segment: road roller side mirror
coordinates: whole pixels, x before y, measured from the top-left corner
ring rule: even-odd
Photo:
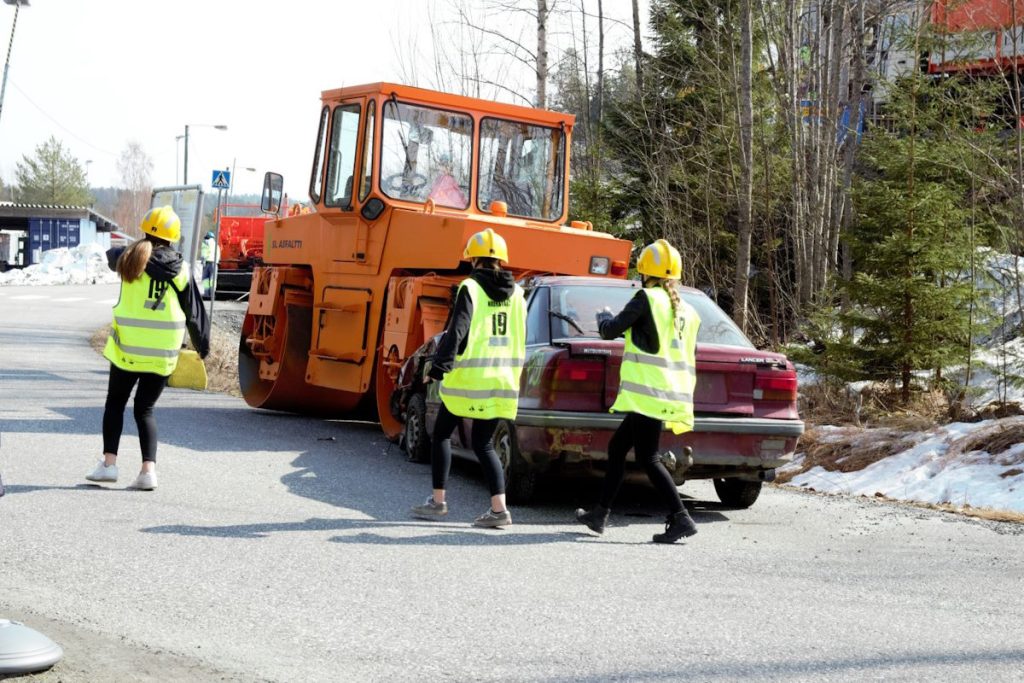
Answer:
[[[265,173],[261,202],[261,207],[262,211],[279,215],[281,207],[283,192],[283,178],[281,174],[270,172]]]

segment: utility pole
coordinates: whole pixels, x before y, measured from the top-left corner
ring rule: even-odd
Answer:
[[[2,85],[0,85],[0,114],[2,114],[4,96],[7,84],[10,59],[20,6],[22,5],[29,6],[29,0],[3,0],[5,4],[15,5],[15,13],[8,47],[5,62]]]

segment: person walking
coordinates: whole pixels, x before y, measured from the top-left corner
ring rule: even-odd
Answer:
[[[525,356],[525,301],[522,289],[515,282],[511,273],[502,269],[500,264],[508,262],[507,244],[502,237],[489,228],[470,237],[462,257],[471,260],[473,269],[469,277],[460,283],[448,325],[435,353],[428,377],[441,382],[439,390],[442,403],[433,429],[431,457],[433,493],[425,502],[410,509],[414,517],[436,521],[447,516],[446,484],[451,464],[450,437],[461,418],[472,418],[472,447],[483,469],[491,495],[491,507],[473,522],[479,527],[507,527],[513,522],[506,504],[504,473],[492,442],[499,419],[514,420],[517,413],[520,378]]]
[[[643,287],[618,315],[613,317],[610,311],[598,313],[599,331],[602,339],[613,339],[625,334],[626,341],[620,373],[619,393],[610,411],[625,413],[625,417],[609,442],[607,470],[600,503],[590,510],[578,509],[575,518],[600,535],[607,525],[611,507],[624,479],[626,455],[632,447],[636,462],[643,466],[649,479],[668,509],[665,532],[652,536],[655,543],[671,543],[697,533],[697,528],[682,502],[675,483],[658,456],[663,422],[677,434],[692,430],[694,421],[693,398],[696,376],[695,348],[700,319],[696,311],[682,299],[676,286],[681,277],[682,264],[679,252],[664,239],[659,239],[641,251],[637,268],[643,279]]]
[[[153,409],[176,366],[186,329],[198,354],[205,359],[209,351],[210,324],[201,300],[201,294],[181,255],[169,245],[180,240],[180,220],[171,206],[150,209],[139,226],[145,236],[126,249],[112,249],[107,252],[108,261],[121,277],[120,297],[113,310],[113,323],[103,354],[111,363],[103,423],[103,458],[85,479],[95,482],[116,482],[119,476],[116,461],[123,424],[123,414],[132,390],[136,385],[134,412],[142,453],[142,468],[132,487],[152,491],[157,485],[156,469],[157,430]]]
[[[217,243],[216,237],[213,231],[208,231],[201,245],[200,255],[200,259],[202,263],[202,290],[204,298],[208,299],[212,299],[214,295],[213,289],[215,285],[214,278],[215,269],[219,256],[219,247]]]

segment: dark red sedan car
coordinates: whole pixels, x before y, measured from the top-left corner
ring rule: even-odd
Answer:
[[[601,466],[607,458],[607,443],[623,416],[607,412],[616,398],[624,340],[600,340],[595,314],[607,308],[616,313],[637,293],[638,281],[548,275],[524,281],[528,305],[526,359],[521,381],[518,415],[514,423],[502,421],[495,435],[495,446],[506,472],[508,498],[513,502],[524,502],[532,496],[539,476],[554,471],[564,475]],[[701,291],[682,287],[683,298],[697,310],[702,321],[698,337],[695,431],[677,436],[667,429],[661,440],[662,450],[674,452],[676,465],[672,475],[678,485],[689,479],[712,479],[723,505],[746,509],[757,499],[763,482],[773,480],[776,468],[790,461],[804,426],[797,413],[797,378],[793,365],[781,354],[757,350],[721,309]],[[404,444],[411,460],[429,460],[429,437],[440,403],[435,382],[422,382],[438,337],[422,346],[404,365],[392,404],[405,422]],[[470,457],[468,419],[452,436],[453,452]],[[686,447],[692,448],[692,465],[686,454]]]

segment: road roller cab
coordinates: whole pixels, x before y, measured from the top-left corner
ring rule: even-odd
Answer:
[[[565,225],[568,214],[568,161],[574,116],[386,83],[323,91],[309,190],[312,212],[267,221],[264,239],[264,266],[255,270],[240,345],[239,370],[242,393],[252,406],[305,413],[342,415],[363,409],[379,418],[387,435],[396,436],[401,426],[388,402],[402,361],[444,326],[452,289],[470,270],[461,257],[469,236],[490,226],[507,240],[512,272],[625,277],[631,243],[594,230],[586,221]],[[282,178],[268,172],[264,189],[264,209],[277,214],[281,202]]]

